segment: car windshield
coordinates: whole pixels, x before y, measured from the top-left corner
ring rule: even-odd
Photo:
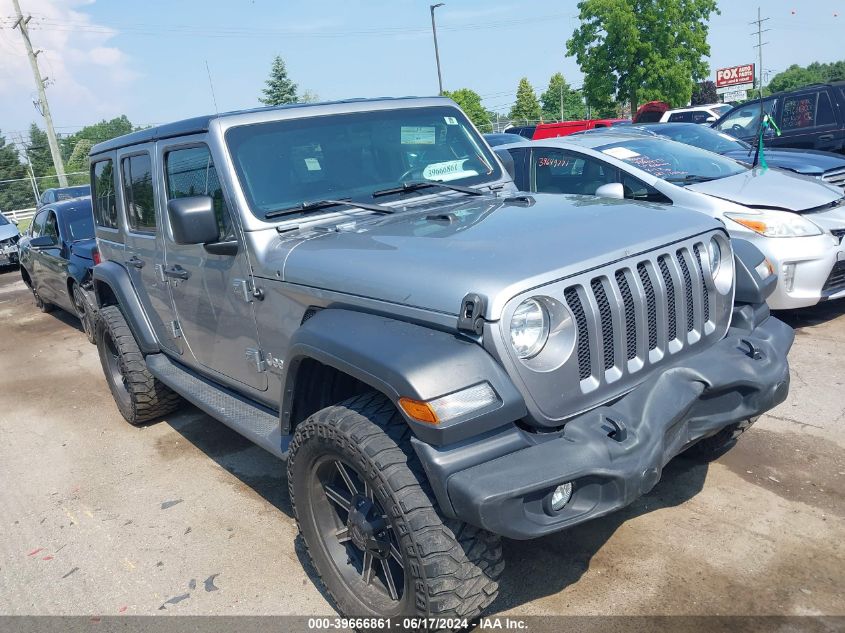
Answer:
[[[712,107],[711,110],[715,112],[719,118],[731,110],[732,106],[728,104],[725,104]]]
[[[438,182],[469,186],[492,181],[501,177],[501,171],[495,159],[461,112],[452,106],[381,110],[276,121],[233,127],[226,132],[226,139],[240,184],[253,213],[262,218],[276,211],[292,208],[307,202],[330,200],[372,201],[374,192],[399,187],[405,183]],[[400,190],[394,196],[406,195]],[[433,188],[422,191],[439,191]]]
[[[95,238],[92,209],[90,203],[69,209],[65,209],[62,213],[62,217],[66,228],[66,233],[69,241]]]
[[[702,149],[661,138],[636,138],[597,147],[597,150],[665,180],[678,183],[690,183],[708,181],[735,175],[744,172],[747,168],[732,160]]]
[[[761,112],[772,115],[774,110],[775,100],[773,99],[763,100],[762,109],[759,101],[747,103],[728,114],[713,127],[717,130],[722,131],[734,136],[743,137],[755,137],[759,134],[759,130],[761,119]]]
[[[0,215],[0,226],[8,225],[10,223],[9,222],[1,213]]]
[[[682,143],[720,154],[730,151],[751,149],[750,145],[731,136],[708,127],[695,124],[669,124],[656,125],[651,129],[660,135]]]
[[[88,185],[81,186],[69,187],[56,190],[56,201],[62,201],[82,197],[90,195],[90,186]]]

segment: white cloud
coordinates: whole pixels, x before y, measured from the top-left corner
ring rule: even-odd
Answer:
[[[29,25],[30,37],[34,48],[41,51],[38,57],[41,75],[48,78],[48,96],[55,123],[61,133],[63,126],[89,123],[104,117],[113,117],[120,113],[119,97],[109,88],[114,85],[124,86],[138,77],[131,67],[130,59],[110,41],[118,34],[114,29],[95,23],[88,14],[77,9],[92,4],[94,0],[22,0],[23,15],[32,15]],[[40,115],[31,107],[36,89],[19,30],[10,30],[11,3],[4,2],[2,6],[9,11],[0,13],[0,91],[0,121],[14,129],[23,129],[29,121],[37,121],[41,126]]]

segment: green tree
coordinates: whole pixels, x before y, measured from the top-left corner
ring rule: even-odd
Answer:
[[[772,92],[776,92],[797,89],[815,83],[825,83],[845,80],[845,60],[831,63],[824,63],[814,62],[805,67],[794,64],[790,66],[785,70],[777,74],[772,78],[767,87]]]
[[[259,101],[264,104],[270,106],[294,103],[298,101],[297,92],[297,85],[291,81],[288,76],[286,66],[284,61],[280,56],[276,56],[273,61],[270,75],[262,92],[263,96],[259,97]]]
[[[34,206],[34,197],[30,183],[27,177],[27,169],[21,161],[17,150],[13,144],[7,144],[4,136],[0,132],[0,209],[5,211],[18,210]]]
[[[704,59],[711,53],[707,40],[709,16],[718,11],[716,0],[583,0],[578,3],[580,24],[566,44],[568,54],[575,56],[585,77],[583,90],[592,108],[609,109],[614,101],[629,102],[633,111],[642,102],[659,99],[676,106],[689,103],[695,82],[705,79],[708,73],[708,66]]]
[[[542,110],[533,88],[526,77],[522,77],[519,82],[516,94],[516,100],[509,113],[509,118],[514,122],[521,122],[528,123],[540,121],[542,117]]]
[[[547,121],[568,120],[580,120],[586,115],[582,97],[580,92],[572,89],[562,74],[557,72],[550,79],[548,87],[540,96],[543,119]]]
[[[716,84],[711,80],[707,80],[698,83],[693,90],[690,105],[702,105],[715,103],[719,102],[719,96],[716,91]]]
[[[457,103],[467,116],[482,133],[492,132],[492,127],[488,114],[482,105],[480,95],[468,88],[463,88],[453,91],[444,91],[442,95],[450,98]]]

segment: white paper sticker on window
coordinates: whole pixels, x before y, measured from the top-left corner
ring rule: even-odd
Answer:
[[[458,125],[458,121],[455,117],[445,116],[444,119],[447,125]]]
[[[423,126],[401,126],[401,136],[400,140],[401,144],[419,145],[430,144],[435,144],[436,134],[435,127]]]
[[[321,166],[317,158],[304,158],[306,166],[308,171],[321,171]]]
[[[424,168],[422,174],[425,179],[430,180],[446,181],[469,177],[478,175],[477,171],[464,169],[464,165],[467,159],[460,159],[456,160],[430,164]]]
[[[634,158],[639,156],[639,154],[633,151],[623,147],[614,147],[603,150],[603,154],[604,153],[618,159],[623,160]]]

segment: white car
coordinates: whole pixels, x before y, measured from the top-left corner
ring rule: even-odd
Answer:
[[[521,190],[542,193],[576,194],[653,202],[668,207],[677,206],[706,213],[724,223],[731,237],[750,241],[763,252],[779,276],[776,289],[767,301],[772,309],[789,309],[807,307],[827,300],[845,298],[845,197],[842,189],[813,178],[774,168],[754,168],[714,153],[664,138],[641,135],[626,135],[618,132],[592,134],[505,145],[495,148],[497,153],[509,152],[506,165],[513,168],[515,182]]]
[[[20,235],[17,226],[17,221],[9,219],[0,212],[0,266],[13,265],[18,264],[18,242]]]
[[[720,104],[711,104],[668,110],[662,114],[660,122],[679,122],[703,124],[709,124],[715,122],[723,115],[732,109],[733,106],[724,103]]]

